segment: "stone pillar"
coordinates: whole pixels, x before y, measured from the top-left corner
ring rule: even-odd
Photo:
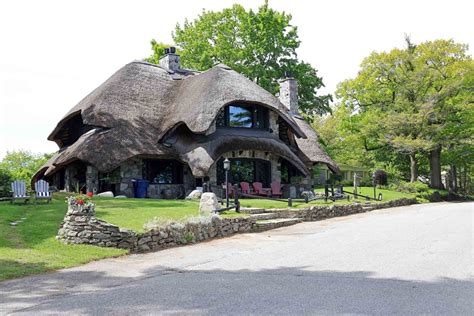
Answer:
[[[295,114],[299,114],[298,97],[298,87],[296,79],[289,77],[279,81],[280,85],[279,98],[282,104],[284,104],[291,113]]]
[[[98,169],[91,165],[88,165],[86,171],[86,191],[89,192],[93,192],[95,195],[98,191],[98,181],[99,183],[98,174]]]

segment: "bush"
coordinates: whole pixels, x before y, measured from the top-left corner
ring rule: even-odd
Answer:
[[[393,184],[389,186],[390,188],[400,192],[409,193],[425,193],[430,191],[428,185],[420,182],[412,182],[414,183],[401,181],[399,183]]]
[[[374,179],[376,184],[381,185],[387,185],[387,173],[383,170],[379,170],[381,169],[374,171]]]

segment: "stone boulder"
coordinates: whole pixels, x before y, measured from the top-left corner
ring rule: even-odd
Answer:
[[[194,190],[185,198],[187,199],[196,200],[201,198],[202,194],[202,192],[198,190]]]
[[[105,191],[107,192],[102,192],[97,194],[96,196],[101,197],[114,197],[114,195],[112,191]]]
[[[125,195],[119,195],[115,196],[115,198],[127,198],[127,196]]]
[[[215,193],[209,192],[207,192],[202,194],[200,201],[199,212],[201,216],[210,216],[213,212],[214,210],[219,209],[219,205],[217,197]]]

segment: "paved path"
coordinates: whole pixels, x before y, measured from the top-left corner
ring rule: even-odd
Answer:
[[[351,313],[374,314],[418,314],[422,313],[464,315],[474,311],[473,244],[473,221],[474,203],[438,203],[381,210],[352,216],[296,225],[258,234],[245,234],[186,247],[176,248],[154,253],[103,260],[72,269],[0,283],[0,314],[12,313],[29,314],[47,313],[70,314],[266,314]]]

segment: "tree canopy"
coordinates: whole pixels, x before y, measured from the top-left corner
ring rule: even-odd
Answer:
[[[428,41],[415,46],[407,37],[405,49],[393,49],[389,52],[373,53],[362,62],[357,78],[344,81],[338,86],[337,95],[341,101],[340,106],[346,114],[345,118],[341,118],[339,128],[348,131],[359,140],[353,144],[360,144],[366,152],[394,151],[398,155],[408,155],[411,161],[411,180],[415,182],[417,175],[418,163],[422,156],[427,156],[430,162],[431,185],[435,187],[441,187],[441,161],[440,156],[442,148],[458,149],[468,151],[468,146],[472,148],[473,116],[473,78],[474,68],[472,58],[467,52],[467,46],[450,40],[442,40]]]
[[[21,150],[8,152],[0,162],[0,186],[7,186],[9,190],[10,183],[15,180],[24,180],[29,188],[31,178],[34,174],[53,154],[35,154],[29,151]]]
[[[204,10],[195,20],[191,21],[186,20],[182,25],[177,24],[172,36],[175,44],[179,47],[182,65],[186,68],[198,70],[206,70],[218,63],[224,63],[274,94],[278,92],[278,80],[285,77],[287,71],[299,81],[300,110],[307,114],[322,114],[330,112],[329,102],[332,100],[330,95],[318,95],[317,90],[323,86],[322,78],[318,76],[317,70],[307,63],[298,59],[296,51],[300,44],[296,26],[291,25],[291,15],[271,9],[266,1],[257,11],[247,10],[238,4],[218,12]],[[165,46],[154,40],[151,42],[154,54],[145,60],[157,64]]]

